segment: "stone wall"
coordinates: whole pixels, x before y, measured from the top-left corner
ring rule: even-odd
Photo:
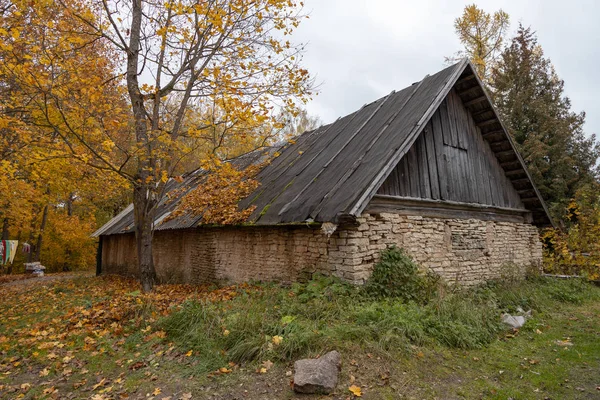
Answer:
[[[154,262],[159,281],[163,283],[191,283],[198,284],[212,282],[240,282],[253,280],[270,281],[294,281],[308,277],[313,273],[319,271],[327,274],[328,256],[328,237],[322,234],[318,227],[296,226],[286,227],[235,227],[156,231],[154,239]],[[135,250],[135,238],[133,234],[103,236],[102,273],[137,276],[137,256]]]
[[[484,221],[477,219],[449,219],[381,213],[363,215],[356,226],[341,226],[328,238],[318,227],[298,226],[205,228],[155,232],[154,257],[158,277],[161,282],[185,282],[189,283],[261,281],[293,281],[306,278],[316,272],[335,275],[350,282],[361,284],[367,279],[382,250],[392,244],[405,248],[419,264],[436,272],[448,281],[471,285],[502,276],[508,263],[518,266],[521,272],[530,265],[539,266],[542,258],[542,250],[536,227],[523,223]],[[103,273],[115,273],[136,276],[135,240],[133,234],[103,237]]]
[[[366,214],[359,218],[357,227],[347,227],[339,232],[336,241],[342,251],[330,255],[337,266],[333,273],[355,283],[363,283],[368,277],[382,250],[392,243],[405,249],[422,266],[428,268],[443,277],[446,281],[466,285],[473,285],[508,274],[523,274],[528,267],[541,267],[542,255],[542,247],[537,228],[533,225],[522,223],[486,221],[475,219],[451,219],[381,213],[382,214]]]

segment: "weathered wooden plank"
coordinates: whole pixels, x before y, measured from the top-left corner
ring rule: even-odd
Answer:
[[[517,157],[516,154],[514,150],[511,149],[509,150],[495,152],[496,157],[501,158],[515,158]]]
[[[520,189],[524,187],[524,186],[529,187],[531,187],[531,183],[528,178],[523,178],[521,179],[517,179],[511,180],[511,181],[513,185],[516,189]]]
[[[497,118],[493,117],[495,118],[492,118],[478,122],[477,121],[477,126],[482,127],[490,125],[498,122]]]
[[[511,171],[512,170],[522,168],[520,161],[517,158],[517,160],[502,162],[500,163],[500,167],[505,170]]]
[[[494,155],[494,152],[486,145],[488,157],[490,160],[494,185],[496,189],[496,196],[497,194],[496,203],[500,206],[505,206],[504,195],[504,191],[501,184],[499,177],[500,175],[499,171],[503,170],[498,167],[498,161]]]
[[[402,182],[403,189],[400,193],[402,194],[400,195],[408,195],[410,192],[410,175],[408,163],[408,159],[407,155],[401,159],[402,165],[402,170],[401,168],[402,176]]]
[[[468,131],[469,148],[468,153],[474,179],[473,188],[475,195],[474,197],[476,202],[480,204],[485,204],[486,202],[484,183],[481,167],[479,156],[479,143],[477,143],[483,139],[478,134],[473,120],[468,112],[466,120]]]
[[[457,147],[461,150],[456,153],[459,161],[458,167],[459,169],[458,179],[460,180],[460,199],[469,202],[475,202],[474,197],[474,188],[472,182],[472,170],[468,155],[468,131],[467,112],[463,105],[459,96],[453,91],[449,95],[452,99],[453,112],[456,132],[457,134]]]
[[[499,135],[504,139],[505,139],[505,135],[504,131],[500,130],[495,130],[484,133],[482,135],[484,139],[488,140],[488,139],[496,136]]]
[[[474,218],[486,220],[514,222],[522,222],[530,217],[531,213],[527,210],[523,209],[516,209],[451,201],[427,200],[423,199],[376,195],[371,202],[366,211],[375,213],[386,212],[391,212],[406,215],[419,215],[440,218]]]
[[[410,193],[411,197],[421,197],[420,190],[420,179],[418,159],[414,145],[409,151],[407,155],[408,157],[408,162],[409,166],[408,171],[410,178]]]
[[[427,156],[427,161],[429,174],[431,189],[431,197],[434,199],[440,199],[440,185],[438,173],[438,167],[436,157],[435,148],[435,144],[433,134],[432,122],[430,121],[426,126],[424,132],[425,144]]]
[[[485,199],[484,204],[492,204],[492,196],[491,187],[489,183],[490,178],[489,173],[487,169],[487,164],[485,159],[486,155],[485,150],[486,142],[481,136],[480,130],[475,126],[473,120],[474,131],[476,135],[477,143],[477,148],[478,152],[477,156],[479,167],[481,171],[482,181],[482,188],[484,199]]]
[[[453,188],[454,193],[453,200],[458,201],[466,201],[466,190],[467,190],[464,179],[461,155],[461,149],[455,147],[451,147],[447,146],[447,150],[450,157],[450,166],[452,173],[452,182]]]
[[[479,85],[476,85],[472,87],[461,91],[457,93],[462,97],[465,96],[470,96],[476,94],[483,93]]]
[[[457,139],[458,147],[464,149],[468,149],[467,133],[467,129],[466,110],[463,105],[461,100],[454,90],[449,93],[449,95],[452,99],[457,135]]]
[[[520,168],[512,170],[505,170],[505,175],[510,178],[513,178],[519,176],[526,176],[526,172],[524,169]],[[529,181],[529,180],[527,177],[526,179]]]
[[[431,199],[431,188],[427,156],[425,138],[423,134],[417,139],[416,144],[416,150],[419,160],[419,172],[420,176],[421,190],[420,188],[422,198]]]
[[[401,194],[402,179],[401,181],[402,172],[401,168],[399,164],[393,171],[390,176],[393,177],[392,183],[389,190],[397,195]]]
[[[401,173],[400,166],[397,166],[392,172],[388,178],[389,181],[390,179],[389,191],[397,196],[400,192],[400,177]]]
[[[469,107],[475,104],[483,102],[487,100],[487,98],[485,95],[481,95],[481,96],[476,97],[468,101],[464,102],[464,106],[468,108]]]
[[[462,148],[461,140],[459,138],[459,130],[458,115],[454,92],[451,90],[447,98],[448,100],[448,108],[449,126],[451,130],[452,143],[450,144],[454,147]]]
[[[481,188],[477,183],[478,181],[478,172],[475,167],[476,161],[476,150],[475,137],[476,135],[474,121],[471,117],[469,112],[461,102],[459,97],[456,97],[458,103],[459,121],[461,125],[462,138],[463,146],[466,152],[465,156],[466,174],[467,185],[468,189],[469,201],[475,203],[482,201],[480,194]]]
[[[509,206],[508,190],[512,189],[507,186],[505,180],[505,176],[498,160],[495,156],[488,144],[490,154],[490,158],[494,166],[494,172],[495,182],[498,188],[499,200],[501,206]]]
[[[440,197],[442,199],[449,199],[449,182],[448,171],[445,158],[444,157],[444,148],[443,135],[440,118],[440,113],[439,110],[431,117],[432,134],[433,138],[438,177],[439,181]]]
[[[483,158],[488,177],[487,178],[488,184],[490,188],[491,204],[498,206],[500,205],[498,189],[496,182],[494,171],[494,166],[493,162],[495,159],[493,158],[491,150],[487,144],[485,142],[483,148],[484,152],[484,156]]]
[[[481,141],[480,146],[479,161],[480,167],[482,171],[483,183],[483,187],[485,198],[485,204],[493,204],[493,193],[491,183],[490,185],[491,176],[489,172],[488,165],[487,160],[486,162],[485,143]]]
[[[467,75],[466,77],[460,78],[458,81],[457,79],[456,85],[460,85],[465,83],[470,82],[475,79],[475,75],[471,74],[472,75]]]
[[[447,97],[441,104],[438,110],[440,125],[441,128],[440,131],[442,134],[443,140],[443,144],[448,145],[453,145],[452,131],[449,125],[450,124],[449,120],[448,111],[449,113],[448,106],[448,102]]]

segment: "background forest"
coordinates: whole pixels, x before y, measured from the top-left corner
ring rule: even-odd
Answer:
[[[28,255],[19,253],[13,269],[5,266],[3,273],[21,272],[23,259],[40,260],[51,271],[93,268],[97,243],[89,235],[128,205],[141,190],[151,188],[159,199],[167,179],[176,179],[198,167],[217,168],[225,160],[316,128],[321,122],[302,108],[315,92],[312,78],[300,63],[304,48],[283,40],[302,20],[301,5],[276,1],[256,1],[248,18],[262,28],[251,32],[228,15],[208,9],[178,10],[175,2],[160,11],[165,21],[148,22],[156,35],[140,36],[148,63],[165,72],[165,46],[173,53],[184,51],[176,43],[196,40],[177,16],[205,16],[215,28],[214,38],[227,31],[232,44],[201,70],[196,66],[173,79],[183,86],[195,79],[193,102],[186,100],[186,90],[172,91],[155,76],[157,84],[138,82],[139,96],[152,104],[155,115],[143,123],[151,128],[140,141],[138,116],[132,108],[131,75],[123,68],[130,53],[123,38],[117,10],[106,15],[115,15],[113,35],[104,34],[108,28],[95,4],[80,0],[35,3],[0,0],[0,218],[3,238],[32,244],[34,250]],[[489,13],[471,4],[455,21],[455,30],[464,48],[446,59],[448,63],[467,56],[477,68],[554,219],[557,228],[542,232],[548,271],[600,277],[600,147],[594,135],[584,133],[585,112],[573,111],[562,82],[538,41],[534,28],[520,24],[512,34],[509,15],[500,10]],[[207,57],[208,47],[194,55],[187,51],[182,57]],[[265,74],[263,79],[254,79],[258,71]],[[216,3],[236,6],[237,1]]]

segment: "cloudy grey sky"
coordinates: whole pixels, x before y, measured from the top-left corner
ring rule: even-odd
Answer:
[[[474,1],[460,1],[340,0],[305,0],[305,8],[310,14],[310,18],[304,21],[294,36],[296,42],[308,43],[304,64],[321,84],[320,93],[308,106],[309,113],[320,116],[324,122],[330,122],[359,108],[364,104],[396,90],[403,88],[442,68],[445,57],[461,49],[453,28],[453,20],[461,14],[465,5]],[[600,133],[600,82],[597,76],[600,63],[600,2],[592,0],[480,0],[475,3],[489,13],[501,8],[511,16],[511,34],[517,29],[519,21],[535,30],[547,57],[551,59],[559,75],[565,82],[566,94],[571,98],[574,111],[587,111],[586,133]]]

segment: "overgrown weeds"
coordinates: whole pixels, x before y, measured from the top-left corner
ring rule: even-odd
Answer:
[[[402,249],[395,246],[392,246],[382,252],[380,261],[375,266],[371,276],[364,288],[364,292],[370,296],[376,298],[396,298],[407,302],[412,301],[425,303],[435,294],[436,290],[440,284],[440,277],[433,273],[422,271],[414,260]]]
[[[192,301],[185,303],[181,309],[159,322],[170,338],[186,348],[194,349],[214,361],[214,365],[227,361],[246,362],[265,359],[287,361],[303,356],[312,355],[334,348],[349,349],[358,345],[371,351],[391,352],[429,344],[465,349],[484,347],[499,337],[507,328],[500,323],[501,312],[514,312],[517,308],[532,309],[535,314],[551,312],[565,303],[579,304],[588,300],[600,298],[599,290],[585,282],[577,280],[555,280],[540,277],[525,281],[498,281],[473,289],[433,290],[435,280],[423,276],[400,250],[392,249],[382,263],[386,271],[375,270],[376,283],[370,282],[363,288],[357,288],[330,277],[317,277],[305,284],[295,284],[290,288],[283,288],[273,284],[265,284],[243,290],[228,303],[215,303]],[[394,277],[400,277],[398,289],[391,284]]]

